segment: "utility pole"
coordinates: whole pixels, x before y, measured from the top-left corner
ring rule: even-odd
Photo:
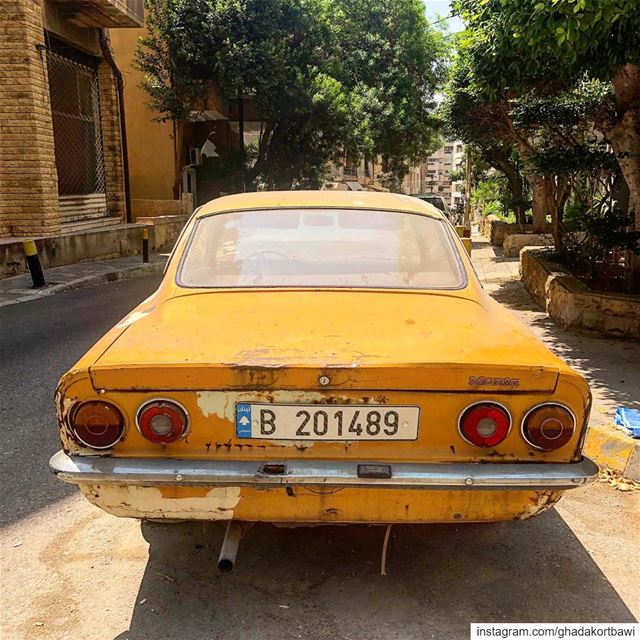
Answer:
[[[467,229],[471,229],[471,191],[472,181],[470,149],[467,145],[466,150],[465,185],[465,202],[463,226]]]

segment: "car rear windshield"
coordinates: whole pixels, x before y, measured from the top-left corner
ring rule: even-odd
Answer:
[[[182,259],[178,275],[178,283],[185,287],[226,288],[255,288],[280,287],[456,289],[465,285],[465,275],[447,224],[441,220],[418,214],[388,211],[324,209],[278,209],[271,210],[231,212],[206,216],[197,221]]]

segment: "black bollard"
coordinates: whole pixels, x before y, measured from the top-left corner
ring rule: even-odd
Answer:
[[[146,227],[142,232],[143,233],[142,246],[142,251],[143,263],[149,263],[149,231]]]
[[[29,240],[22,243],[27,263],[32,279],[34,288],[39,288],[45,286],[46,283],[41,265],[37,251],[36,245],[33,240]]]

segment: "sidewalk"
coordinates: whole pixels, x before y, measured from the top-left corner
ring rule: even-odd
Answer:
[[[586,453],[600,464],[640,482],[640,440],[631,438],[613,426],[613,416],[617,407],[622,406],[640,408],[640,343],[601,337],[597,335],[566,330],[554,324],[545,313],[537,307],[519,279],[519,258],[503,258],[501,249],[493,246],[483,236],[473,236],[472,258],[475,268],[487,292],[495,299],[513,312],[555,353],[588,379],[593,395],[593,405],[585,449]]]
[[[519,272],[519,259],[503,257],[501,249],[494,247],[483,237],[478,235],[473,237],[472,261],[479,277],[483,284],[486,291],[491,294],[502,286],[505,282],[518,281],[520,277]]]
[[[43,272],[47,283],[45,287],[38,289],[33,288],[30,274],[25,274],[0,280],[0,307],[26,302],[68,290],[93,286],[104,283],[156,273],[161,273],[167,260],[168,254],[154,254],[150,256],[150,262],[145,264],[140,256],[134,256],[102,261],[81,263],[48,269]]]

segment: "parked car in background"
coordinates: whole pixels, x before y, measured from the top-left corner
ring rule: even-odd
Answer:
[[[425,194],[416,196],[419,199],[429,203],[438,208],[453,225],[461,225],[463,221],[463,212],[464,210],[463,205],[459,205],[453,209],[450,208],[446,200],[441,196],[437,194]]]
[[[590,392],[584,379],[550,351],[511,314],[483,292],[461,240],[439,209],[421,199],[386,193],[335,191],[293,191],[243,194],[217,199],[196,210],[174,249],[159,289],[113,328],[62,378],[55,398],[63,450],[53,456],[50,467],[59,478],[78,485],[87,499],[113,515],[142,518],[260,521],[292,524],[469,522],[526,519],[550,507],[567,491],[593,480],[598,468],[581,454],[589,414]]]
[[[415,196],[415,197],[434,206],[442,212],[449,220],[451,215],[449,206],[445,199],[441,196],[437,194],[423,194]]]

